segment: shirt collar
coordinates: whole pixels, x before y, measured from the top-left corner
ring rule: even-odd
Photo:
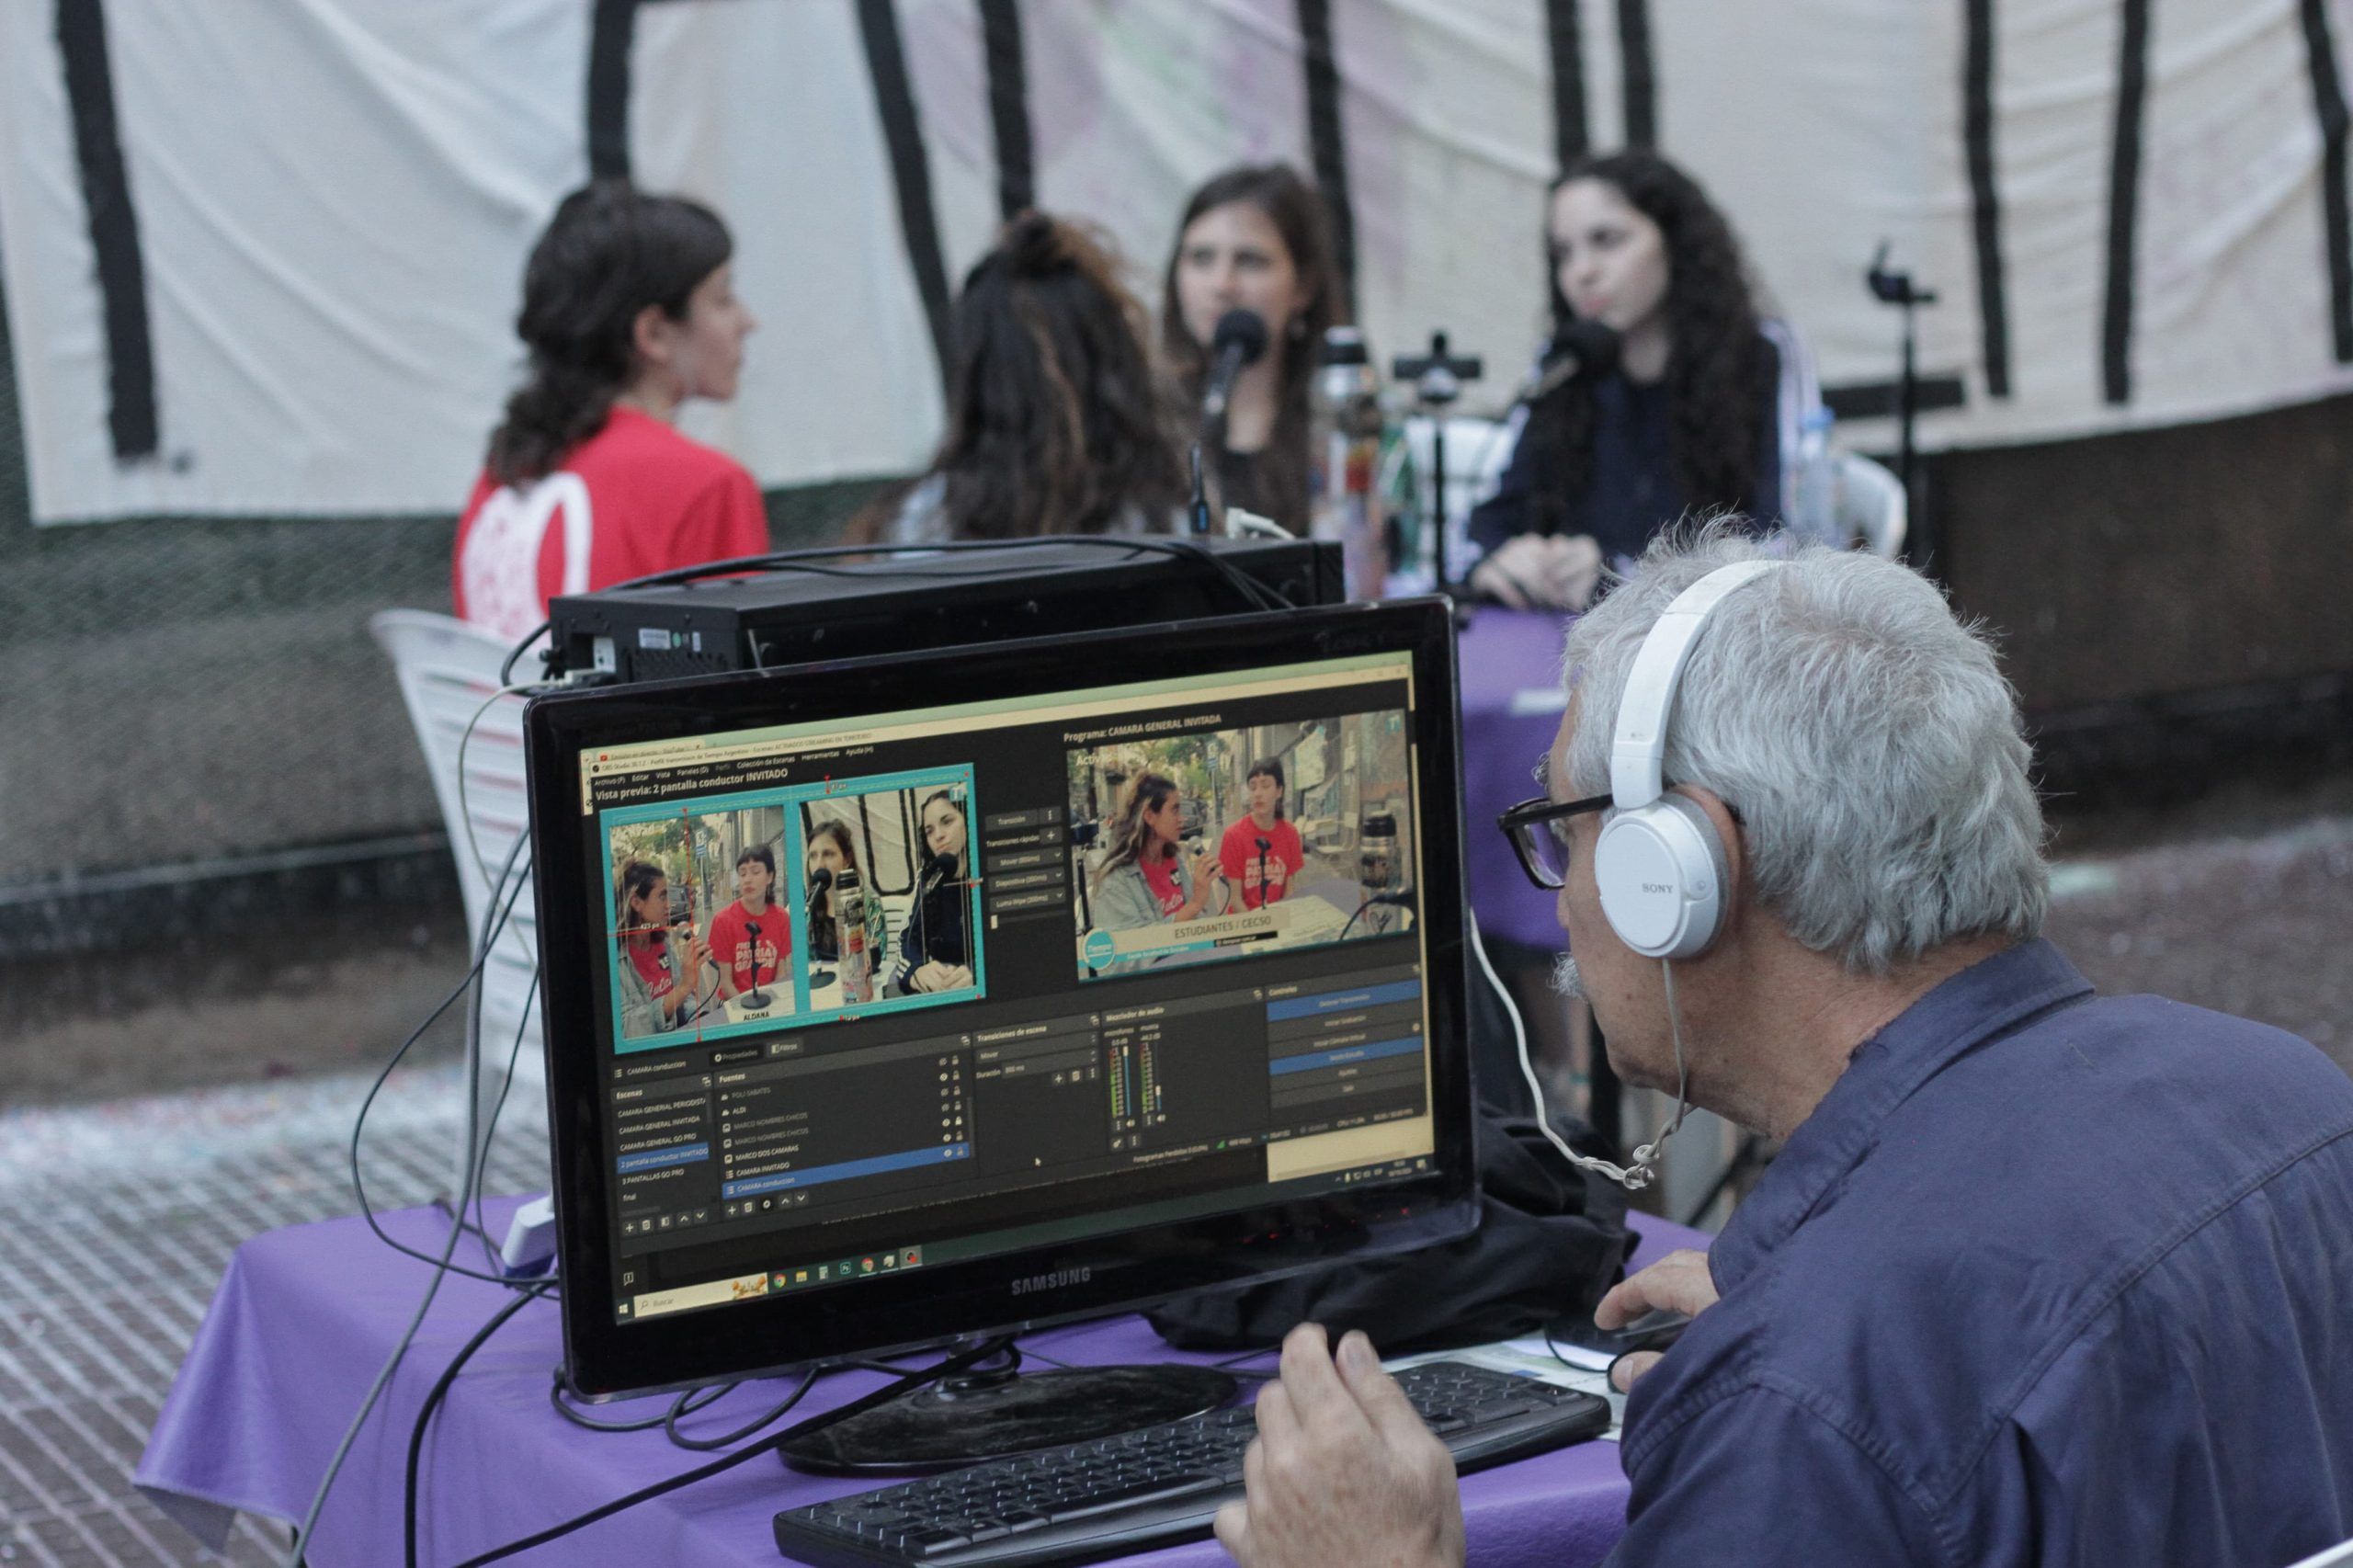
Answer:
[[[1810,1116],[1802,1123],[1711,1249],[1711,1272],[1719,1292],[1728,1293],[1809,1217],[1826,1192],[1870,1152],[1887,1116],[1936,1074],[1978,1044],[2055,1006],[2090,994],[2094,988],[2056,948],[2040,938],[2003,950],[1943,981],[1857,1049],[1848,1066]]]

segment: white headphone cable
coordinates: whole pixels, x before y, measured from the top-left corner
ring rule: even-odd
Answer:
[[[1484,950],[1474,915],[1466,911],[1467,933],[1472,953],[1512,1024],[1518,1064],[1530,1093],[1538,1128],[1562,1156],[1578,1167],[1594,1171],[1636,1192],[1649,1186],[1656,1176],[1655,1163],[1663,1144],[1682,1123],[1688,1108],[1688,1076],[1674,993],[1671,964],[1663,960],[1670,1025],[1678,1071],[1678,1103],[1676,1116],[1657,1138],[1635,1150],[1631,1165],[1626,1166],[1575,1152],[1552,1127],[1547,1115],[1545,1096],[1531,1064],[1524,1020]]]

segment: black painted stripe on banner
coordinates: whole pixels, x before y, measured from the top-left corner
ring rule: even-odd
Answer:
[[[950,363],[949,295],[925,147],[892,0],[857,0],[859,28],[892,168],[903,240],[913,269],[944,385]]]
[[[1580,7],[1580,0],[1546,0],[1549,52],[1552,77],[1552,102],[1557,170],[1564,170],[1585,155],[1589,148]]]
[[[2328,20],[2326,0],[2302,0],[2301,8],[2315,112],[2324,142],[2323,202],[2334,355],[2337,362],[2353,362],[2353,213],[2348,213],[2347,109]]]
[[[1993,0],[1967,0],[1963,81],[1963,142],[1971,191],[1979,306],[1982,366],[1988,395],[1999,398],[2009,396],[2009,347],[2006,301],[2006,284],[2001,240],[2001,214],[1995,153],[1995,26]]]
[[[1296,12],[1301,36],[1312,160],[1326,209],[1336,266],[1340,275],[1345,318],[1355,319],[1356,248],[1341,113],[1341,95],[1329,0],[1297,0]]]
[[[117,461],[153,457],[159,449],[159,427],[152,341],[140,237],[120,142],[101,0],[56,0],[55,26],[102,305],[108,383],[108,430]]]
[[[1656,77],[1647,0],[1618,0],[1618,27],[1621,61],[1621,86],[1623,104],[1624,144],[1630,147],[1652,147],[1657,144]]]
[[[628,139],[631,85],[631,60],[638,0],[596,0],[592,14],[585,90],[585,138],[590,176],[594,178],[628,178],[631,173]]]
[[[2137,199],[2151,21],[2150,0],[2120,0],[2120,40],[2117,104],[2111,162],[2105,304],[2102,324],[2103,394],[2106,402],[2118,405],[2129,401],[2131,393],[2130,349],[2133,325]]]
[[[1893,381],[1825,385],[1820,389],[1824,403],[1836,419],[1843,421],[1892,417],[1900,411],[1901,384]],[[1915,409],[1921,414],[1964,407],[1967,402],[1966,384],[1959,374],[1919,376],[1915,384]]]
[[[1028,97],[1019,0],[978,0],[983,37],[987,90],[997,161],[999,215],[1006,219],[1035,205],[1034,153]]]

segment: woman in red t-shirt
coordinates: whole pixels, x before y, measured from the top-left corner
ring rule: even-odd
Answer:
[[[722,222],[698,203],[636,191],[620,181],[599,181],[566,198],[529,256],[517,332],[530,351],[529,378],[509,402],[458,528],[452,583],[457,615],[510,638],[525,636],[544,619],[550,596],[587,592],[653,573],[766,552],[766,511],[753,477],[728,456],[680,435],[670,424],[687,398],[732,399],[754,318],[733,290],[732,241]]]
[[[1221,842],[1220,861],[1229,883],[1241,889],[1244,907],[1253,909],[1281,901],[1304,863],[1303,847],[1297,827],[1284,817],[1285,774],[1279,759],[1266,758],[1253,763],[1245,779],[1251,811],[1228,827]]]

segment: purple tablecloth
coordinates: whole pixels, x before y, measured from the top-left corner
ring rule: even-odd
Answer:
[[[1565,633],[1563,618],[1554,614],[1517,612],[1490,607],[1479,608],[1459,643],[1465,801],[1466,866],[1470,900],[1484,937],[1504,938],[1548,951],[1559,950],[1565,941],[1555,913],[1554,895],[1533,887],[1495,824],[1503,810],[1540,792],[1532,772],[1556,735],[1563,707],[1560,665]]]
[[[134,1479],[169,1514],[217,1546],[236,1508],[289,1520],[301,1514],[335,1444],[424,1288],[428,1267],[387,1250],[355,1219],[288,1228],[249,1239],[235,1255],[156,1423]],[[469,1361],[437,1415],[424,1456],[421,1560],[448,1564],[703,1462],[670,1446],[660,1432],[596,1435],[568,1426],[548,1408],[549,1378],[561,1355],[557,1309],[548,1301],[526,1307]],[[801,1475],[765,1457],[511,1560],[522,1564],[777,1563],[769,1520],[776,1511],[863,1489],[874,1483]],[[309,1560],[319,1568],[398,1562],[406,1439],[422,1397],[454,1354],[506,1297],[499,1288],[454,1278],[445,1283],[412,1348],[359,1437],[324,1512]],[[1472,1562],[1562,1568],[1597,1562],[1621,1531],[1625,1487],[1615,1443],[1592,1442],[1480,1473],[1463,1482]],[[1040,1334],[1024,1341],[1045,1356],[1076,1364],[1210,1358],[1173,1353],[1140,1319],[1131,1317]],[[725,1432],[776,1400],[776,1383],[740,1388],[688,1426],[696,1434]],[[845,1371],[819,1381],[802,1409],[813,1414],[879,1386],[881,1375]],[[383,1221],[404,1244],[438,1252],[446,1221],[433,1210],[408,1210]],[[1207,1568],[1226,1561],[1213,1541],[1148,1553],[1135,1561]],[[1706,1238],[1648,1220],[1638,1262]],[[664,1397],[597,1408],[607,1420],[660,1413]],[[511,1202],[491,1205],[491,1233],[503,1233]]]

